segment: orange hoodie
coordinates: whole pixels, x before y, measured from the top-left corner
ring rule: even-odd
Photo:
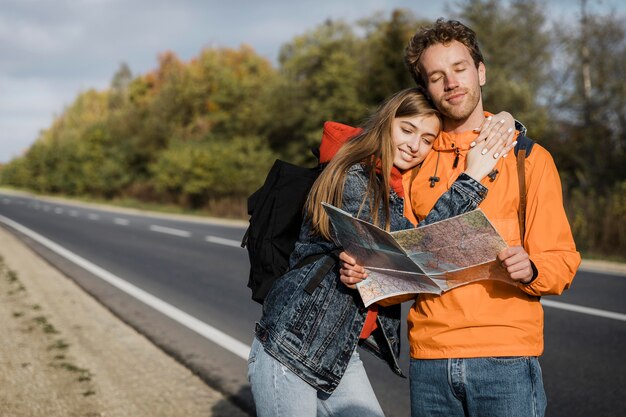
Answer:
[[[543,352],[543,312],[538,296],[560,293],[570,285],[580,262],[563,206],[561,185],[557,170],[549,153],[536,143],[526,161],[526,176],[527,198],[525,247],[538,271],[538,277],[528,285],[520,284],[516,286],[494,281],[481,281],[453,289],[440,295],[419,294],[409,313],[408,324],[411,357],[421,359],[503,356],[537,356]],[[403,176],[407,196],[405,200],[405,215],[411,219],[413,212],[420,221],[426,216],[440,196],[446,191],[465,168],[465,156],[472,140],[478,136],[474,133],[449,134],[442,132],[413,182],[409,193],[410,174]],[[480,207],[509,245],[520,245],[518,218],[519,193],[515,152],[511,153],[497,163],[498,174],[493,182],[487,177],[481,182],[490,190]],[[437,175],[440,179],[431,189],[429,177]],[[459,158],[457,168],[452,168],[457,152]]]

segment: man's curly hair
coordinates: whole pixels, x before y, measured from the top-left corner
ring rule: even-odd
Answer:
[[[460,22],[455,20],[447,20],[440,18],[431,26],[426,26],[419,29],[409,42],[405,50],[404,61],[417,85],[426,88],[427,86],[427,81],[419,62],[422,55],[427,48],[434,45],[439,44],[447,45],[454,41],[458,41],[467,47],[477,68],[480,62],[485,62],[477,41],[475,32]]]

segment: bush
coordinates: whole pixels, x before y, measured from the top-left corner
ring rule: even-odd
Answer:
[[[171,200],[190,208],[200,208],[216,200],[234,198],[244,198],[261,185],[266,173],[274,159],[274,155],[264,146],[258,138],[247,138],[239,137],[227,141],[215,140],[208,143],[186,142],[176,142],[160,154],[157,160],[150,166],[151,180],[155,190]]]
[[[626,251],[626,182],[622,182],[615,185],[607,195],[598,195],[594,190],[586,193],[579,189],[573,190],[566,203],[573,233],[578,249],[587,256],[603,256],[607,255],[618,258],[623,258]]]

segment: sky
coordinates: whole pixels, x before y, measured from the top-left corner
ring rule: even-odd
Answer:
[[[445,0],[132,0],[0,0],[0,164],[23,154],[36,140],[40,131],[46,129],[80,93],[92,88],[100,90],[107,88],[113,75],[125,62],[135,76],[156,68],[158,54],[166,50],[174,51],[182,60],[192,59],[205,47],[226,47],[237,48],[243,44],[251,45],[257,53],[276,63],[280,46],[329,19],[342,19],[351,23],[380,11],[388,18],[394,8],[410,9],[417,18],[433,19],[453,16],[455,1]],[[550,0],[545,2],[549,15],[574,20],[580,15],[580,0]],[[611,11],[626,15],[626,3],[622,0],[587,0],[588,10],[604,13]]]

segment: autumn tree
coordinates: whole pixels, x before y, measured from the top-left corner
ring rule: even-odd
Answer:
[[[405,88],[414,87],[415,83],[405,65],[403,59],[404,51],[409,40],[414,34],[417,27],[428,22],[416,20],[415,16],[407,9],[396,9],[391,14],[390,19],[386,19],[382,14],[375,15],[374,17],[362,20],[360,24],[366,31],[364,42],[363,53],[365,59],[362,71],[363,81],[361,85],[364,98],[370,107],[375,106],[394,93]]]
[[[310,156],[306,149],[319,144],[323,123],[328,120],[335,120],[347,123],[358,123],[367,113],[367,104],[362,100],[361,70],[364,60],[362,49],[363,43],[350,26],[342,21],[327,21],[283,46],[279,56],[281,80],[274,93],[268,109],[274,116],[267,130],[271,147],[294,161],[301,161]]]

